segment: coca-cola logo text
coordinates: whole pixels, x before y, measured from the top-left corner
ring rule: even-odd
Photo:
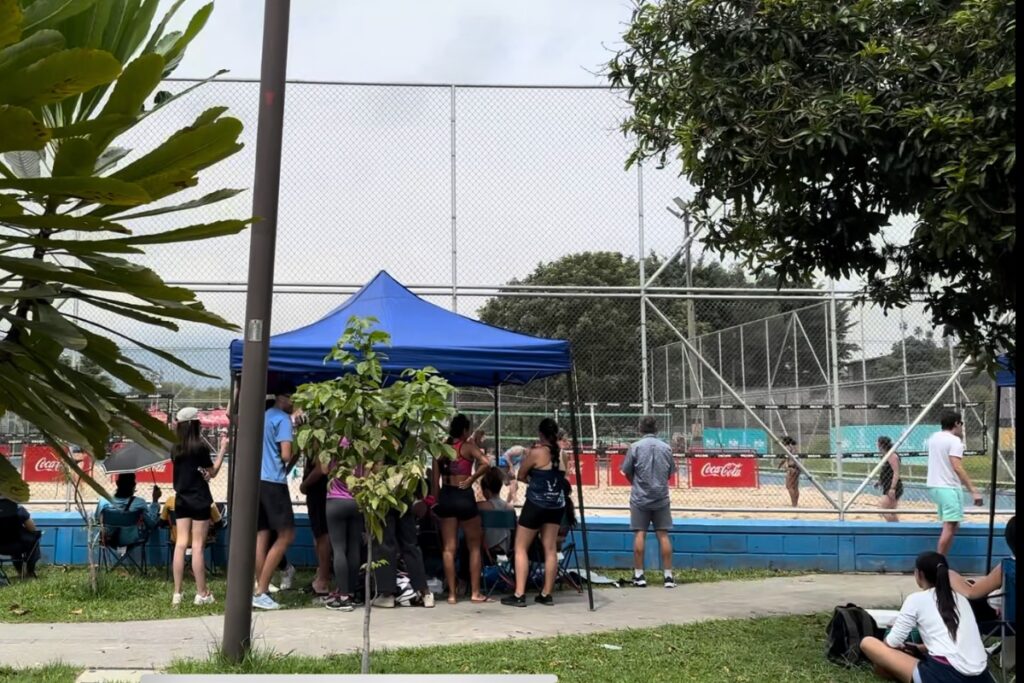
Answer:
[[[41,458],[34,463],[34,471],[39,472],[59,472],[61,469],[61,462],[56,459]]]
[[[716,464],[708,462],[703,464],[701,468],[701,475],[707,477],[738,478],[743,477],[743,468],[740,464],[736,463]]]

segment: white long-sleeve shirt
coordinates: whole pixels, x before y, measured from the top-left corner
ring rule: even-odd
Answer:
[[[913,629],[917,628],[930,655],[943,657],[959,672],[968,676],[980,675],[987,670],[987,656],[973,612],[967,599],[954,592],[959,618],[959,625],[955,641],[950,637],[948,629],[939,612],[934,588],[912,594],[907,597],[886,638],[886,644],[893,648],[900,648],[907,640]]]

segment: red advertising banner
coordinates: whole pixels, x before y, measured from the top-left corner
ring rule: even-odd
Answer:
[[[5,444],[0,444],[0,455],[9,458],[11,457],[11,452],[10,447]]]
[[[137,471],[136,474],[137,482],[141,484],[151,483],[168,484],[173,484],[173,461],[167,460],[146,469]]]
[[[50,446],[34,444],[26,445],[22,453],[22,474],[25,482],[41,483],[46,482],[51,483],[65,480],[62,462]],[[91,462],[88,457],[84,457],[78,464],[85,472],[89,472],[91,468]]]
[[[609,457],[610,468],[609,475],[610,485],[627,487],[631,486],[630,482],[621,472],[622,466],[627,454],[619,451],[609,451]],[[678,487],[678,478],[677,474],[673,474],[668,481],[668,485],[673,488]]]
[[[598,486],[597,463],[597,454],[591,451],[583,451],[580,455],[580,466],[582,477],[582,485],[587,486]],[[575,469],[573,466],[567,473],[567,478],[573,485],[577,485]]]
[[[759,488],[758,465],[757,460],[752,458],[694,458],[689,460],[689,487],[694,488]]]

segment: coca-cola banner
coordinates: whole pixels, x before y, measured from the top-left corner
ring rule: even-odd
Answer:
[[[146,469],[137,471],[136,476],[138,484],[152,483],[169,484],[173,484],[173,461],[167,460]]]
[[[25,445],[22,455],[22,474],[25,481],[36,483],[65,481],[62,461],[49,445]],[[87,458],[79,464],[87,473],[90,465]]]
[[[689,487],[694,488],[759,488],[758,465],[757,460],[752,458],[713,458],[707,459],[695,458],[689,460]]]
[[[611,486],[631,486],[630,481],[621,473],[622,465],[628,454],[620,451],[609,451],[609,462],[610,466],[609,479]],[[673,488],[678,487],[678,479],[677,474],[672,474],[669,478],[668,485]]]

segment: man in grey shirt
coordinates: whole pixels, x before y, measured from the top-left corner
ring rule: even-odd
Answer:
[[[645,416],[640,423],[641,439],[631,445],[620,469],[632,486],[630,500],[631,528],[634,532],[634,586],[643,587],[647,585],[644,573],[644,556],[646,535],[649,528],[653,525],[660,546],[665,588],[675,588],[672,570],[672,547],[668,536],[673,524],[669,491],[669,479],[677,470],[670,446],[656,437],[658,430],[656,420],[650,416]]]

